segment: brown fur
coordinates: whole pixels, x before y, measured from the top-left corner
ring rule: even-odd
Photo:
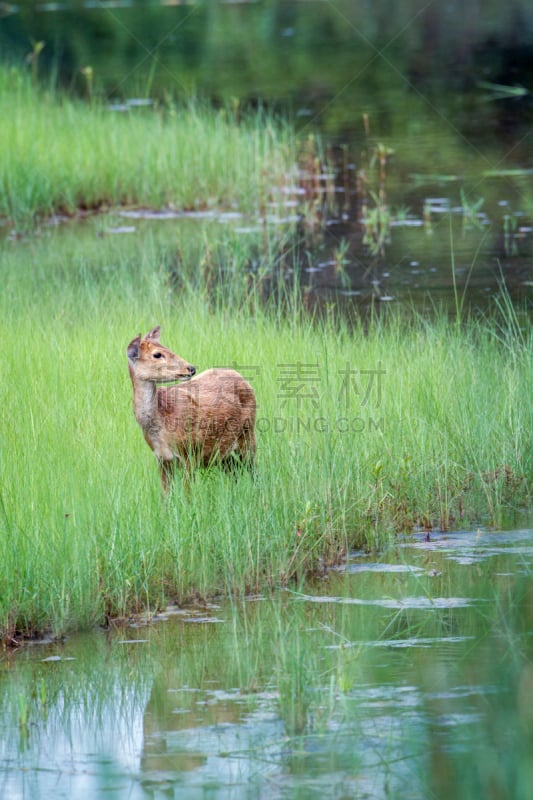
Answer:
[[[141,334],[131,341],[127,349],[129,371],[133,386],[134,412],[146,440],[159,461],[163,488],[168,490],[176,463],[187,469],[197,466],[207,466],[213,463],[227,464],[234,453],[251,466],[254,458],[256,445],[254,429],[255,425],[256,403],[253,389],[237,371],[230,369],[209,369],[194,377],[195,368],[160,343],[160,328],[156,327],[142,339]],[[170,387],[157,384],[173,382]]]

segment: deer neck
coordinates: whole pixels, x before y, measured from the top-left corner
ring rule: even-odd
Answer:
[[[132,369],[130,369],[130,375],[133,386],[133,397],[134,413],[137,421],[143,429],[152,429],[158,426],[158,410],[157,389],[156,384],[150,381],[140,380],[136,377]]]

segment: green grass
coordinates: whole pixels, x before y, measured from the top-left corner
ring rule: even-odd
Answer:
[[[0,215],[8,218],[21,229],[41,218],[60,212],[70,214],[80,209],[94,209],[122,204],[144,204],[160,208],[169,205],[181,209],[218,208],[254,212],[265,202],[271,188],[287,182],[294,165],[295,139],[289,128],[262,111],[239,119],[227,108],[217,111],[192,103],[186,108],[133,109],[124,113],[112,111],[99,102],[89,105],[56,93],[37,89],[21,70],[0,65],[0,107],[2,114],[2,146],[0,150]]]
[[[480,522],[498,524],[505,514],[531,505],[533,411],[531,330],[517,327],[508,308],[498,321],[450,323],[442,316],[430,323],[418,318],[403,321],[398,314],[364,329],[333,318],[322,322],[306,318],[289,297],[286,312],[260,307],[252,284],[229,302],[211,300],[198,282],[177,287],[169,279],[176,234],[138,238],[83,236],[82,229],[6,245],[1,268],[2,346],[0,492],[0,629],[4,636],[47,630],[57,633],[93,626],[106,618],[197,596],[239,594],[284,584],[339,558],[351,546],[379,547],[396,532],[410,531],[416,523],[458,527]],[[168,505],[161,504],[157,466],[133,417],[125,348],[133,336],[161,323],[163,342],[201,369],[220,364],[235,365],[254,383],[258,401],[258,456],[256,481],[246,474],[234,480],[216,470],[198,475],[187,500],[178,481]],[[231,274],[240,275],[247,255],[242,239],[227,237],[224,264]],[[298,378],[297,363],[305,365],[305,378]]]

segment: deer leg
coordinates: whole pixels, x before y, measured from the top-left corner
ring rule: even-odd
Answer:
[[[237,451],[243,464],[249,469],[253,476],[255,476],[255,467],[254,465],[256,449],[256,442],[254,430],[250,427],[245,427],[241,433],[237,442]]]
[[[164,495],[168,495],[170,491],[172,485],[173,477],[175,466],[175,460],[160,460],[159,463],[161,479],[162,490]]]

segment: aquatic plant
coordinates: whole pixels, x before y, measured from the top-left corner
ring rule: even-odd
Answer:
[[[366,148],[362,154],[362,165],[356,173],[356,193],[359,203],[359,220],[363,233],[363,242],[371,256],[380,256],[384,254],[385,247],[389,240],[390,226],[392,217],[390,206],[387,200],[387,169],[389,160],[395,151],[381,142],[372,143],[369,138],[369,118],[365,115],[364,122],[366,141]]]

